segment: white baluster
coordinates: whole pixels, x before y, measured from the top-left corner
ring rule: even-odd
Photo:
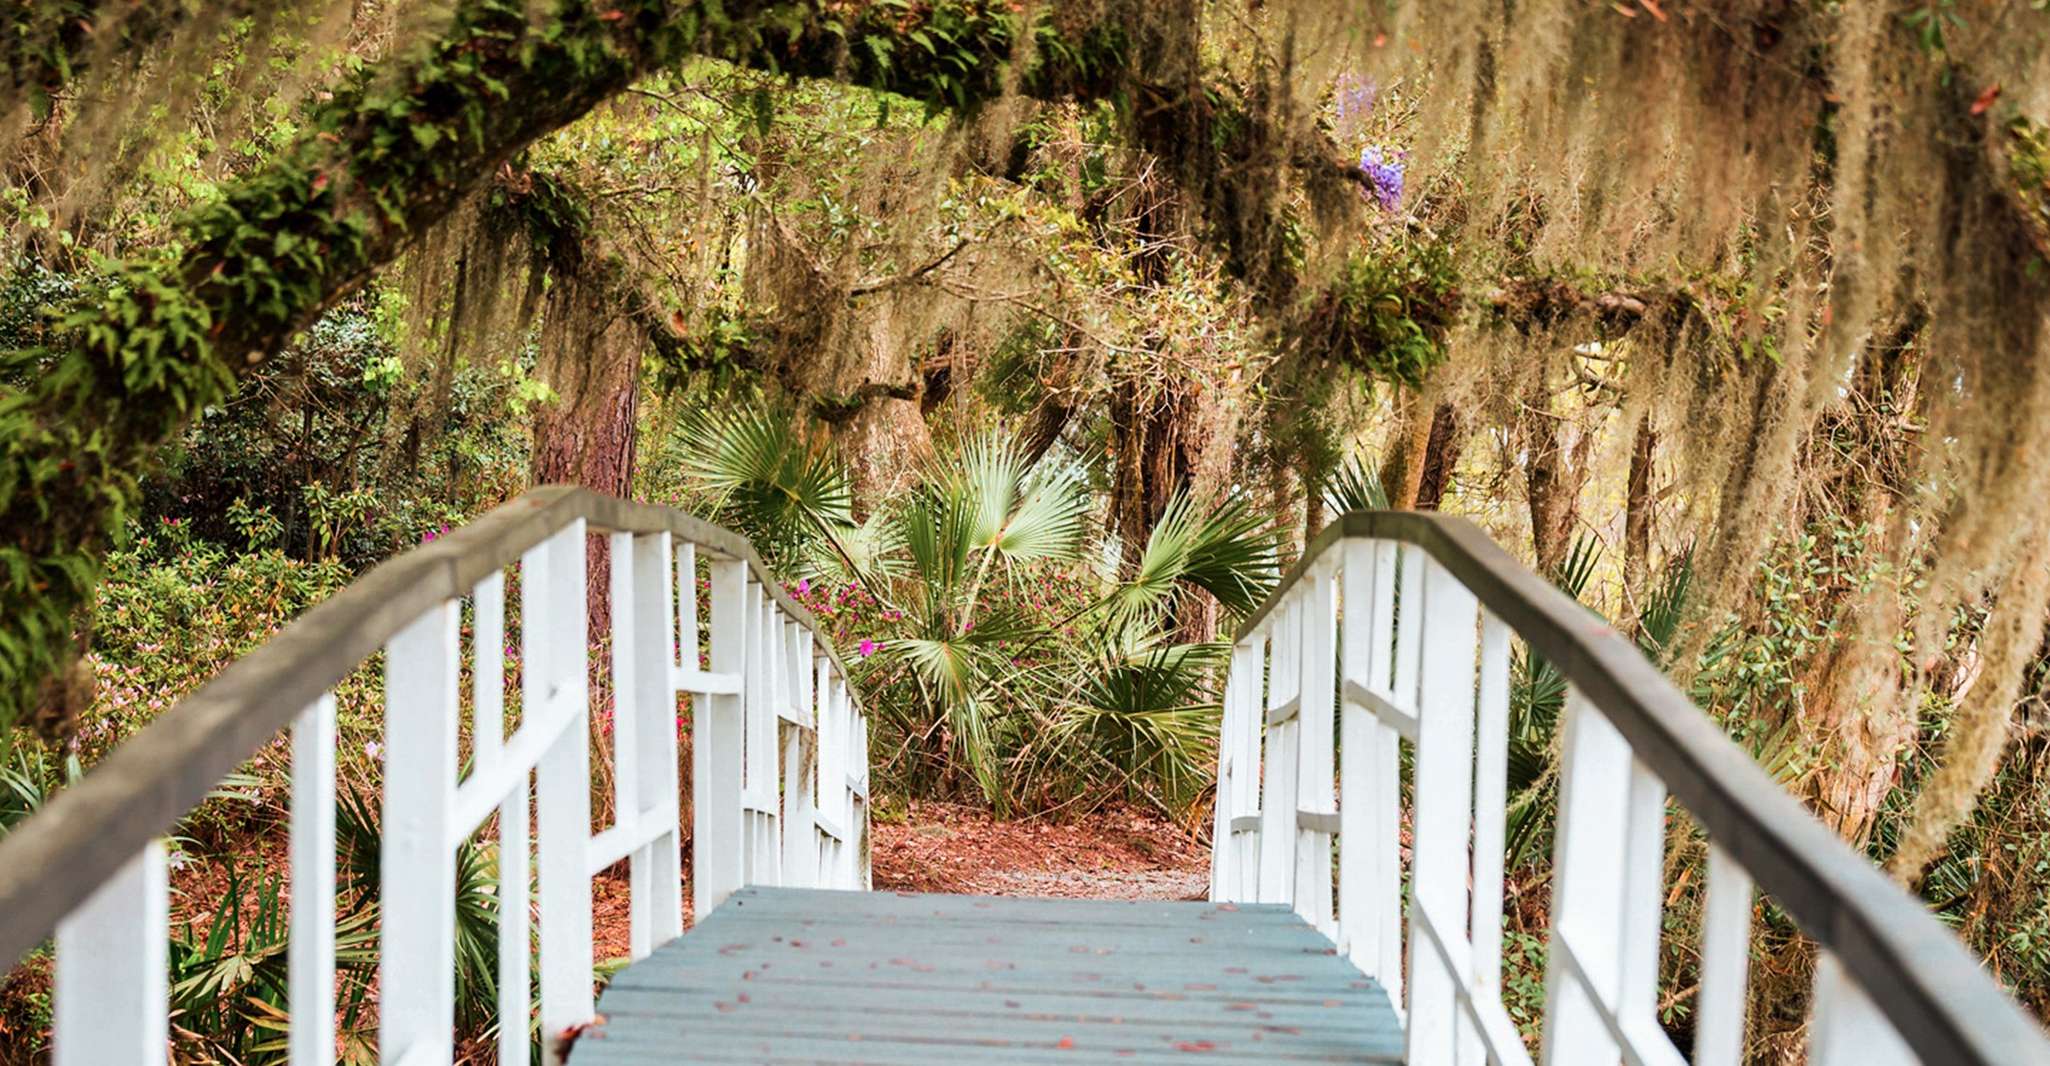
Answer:
[[[1234,865],[1239,873],[1232,900],[1253,901],[1259,898],[1261,835],[1260,831],[1265,729],[1264,718],[1267,664],[1271,642],[1265,634],[1259,634],[1234,649],[1234,669],[1244,679],[1240,693],[1241,712],[1234,740],[1239,749],[1234,763],[1242,768],[1239,772],[1234,819],[1249,819],[1254,828],[1233,833]]]
[[[1295,832],[1300,730],[1298,699],[1302,597],[1292,590],[1277,610],[1274,632],[1263,769],[1258,901],[1293,904],[1296,867]]]
[[[499,834],[498,873],[499,921],[498,968],[499,1066],[528,1066],[530,1059],[530,1035],[533,1019],[531,958],[532,942],[531,914],[532,846],[530,826],[531,773],[522,771],[499,809]]]
[[[1476,990],[1490,1000],[1500,1000],[1501,938],[1505,840],[1507,739],[1509,702],[1510,630],[1504,623],[1483,610],[1480,637],[1480,674],[1476,711],[1475,802],[1472,916],[1470,934],[1473,970],[1468,979]]]
[[[1305,577],[1300,666],[1298,673],[1300,749],[1296,809],[1323,816],[1337,815],[1335,783],[1335,713],[1334,706],[1336,605],[1333,566],[1320,560]],[[1298,826],[1295,838],[1297,861],[1294,896],[1297,912],[1326,935],[1336,937],[1333,907],[1332,833],[1326,828]]]
[[[637,614],[632,534],[613,532],[607,538],[608,615],[612,711],[611,740],[614,839],[631,840],[640,838],[639,737],[638,649],[635,634]],[[629,866],[629,957],[639,959],[650,950],[647,871],[640,847],[633,849]],[[616,862],[608,851],[587,861],[587,866]]]
[[[497,1006],[501,1023],[498,1041],[500,1066],[528,1066],[531,1007],[530,938],[529,901],[530,897],[529,772],[511,773],[512,783],[499,804],[497,883],[499,931],[497,966]],[[504,774],[504,685],[505,613],[503,573],[494,573],[481,580],[473,590],[473,766],[469,781],[492,780]]]
[[[745,692],[732,694],[693,694],[693,801],[694,833],[693,890],[695,915],[701,920],[744,883],[743,811]],[[749,620],[745,562],[736,560],[714,560],[710,567],[710,670],[746,679]]]
[[[504,579],[502,573],[493,573],[482,580],[473,588],[472,653],[472,741],[474,749],[471,774],[473,778],[489,778],[499,763],[504,745],[504,678],[503,665],[504,643]]]
[[[587,653],[589,642],[585,581],[585,525],[579,519],[532,554],[541,565],[526,572],[523,584],[523,645],[527,676],[542,683],[527,690],[526,714],[531,721],[535,707],[566,699],[572,716],[535,766],[541,1022],[544,1050],[551,1064],[560,1060],[559,1038],[565,1030],[587,1022],[593,1014],[592,943],[589,869],[590,818]]]
[[[1218,760],[1214,792],[1209,899],[1219,902],[1236,900],[1236,894],[1232,890],[1236,876],[1231,823],[1237,803],[1238,757],[1234,739],[1240,727],[1241,707],[1240,691],[1244,686],[1244,677],[1239,665],[1239,649],[1235,644],[1230,657],[1222,699],[1218,746]]]
[[[1621,974],[1621,923],[1627,867],[1626,852],[1618,843],[1629,839],[1632,753],[1625,739],[1577,690],[1569,690],[1564,711],[1563,757],[1555,843],[1552,929],[1549,947],[1543,1057],[1546,1066],[1584,1066],[1615,1061],[1620,1053],[1604,1018],[1616,1000]]]
[[[168,1019],[168,873],[163,842],[154,839],[57,925],[53,1000],[53,1066],[107,1066],[112,1063],[159,1066],[167,1061]]]
[[[1392,902],[1377,898],[1375,854],[1381,846],[1374,803],[1374,776],[1379,770],[1382,728],[1374,715],[1349,693],[1340,701],[1340,807],[1338,945],[1364,973],[1375,975],[1378,963],[1378,913]],[[1340,637],[1341,676],[1347,685],[1365,688],[1370,684],[1372,660],[1368,639],[1372,606],[1374,546],[1362,538],[1342,543]]]
[[[636,959],[681,933],[680,804],[678,774],[678,744],[671,599],[671,540],[667,533],[632,538],[633,617],[628,640],[634,646],[634,791],[630,794],[637,819],[651,819],[662,830],[632,857],[633,952]]]
[[[810,720],[812,728],[793,727],[788,730],[784,753],[785,782],[782,862],[784,883],[805,888],[824,887],[819,884],[819,836],[816,826],[818,773],[817,726],[820,717],[812,701],[809,665],[812,659],[811,634],[792,621],[781,626],[785,649],[788,701],[800,717]]]
[[[1898,1036],[1884,1013],[1849,976],[1833,954],[1822,950],[1817,957],[1809,1041],[1810,1066],[1919,1066],[1920,1061]]]
[[[873,890],[873,878],[869,816],[869,794],[870,752],[867,720],[857,707],[854,728],[856,760],[863,783],[863,795],[857,799],[858,808],[855,814],[855,821],[859,828],[849,830],[859,834],[859,842],[855,858],[859,868],[859,882],[855,887],[864,890]]]
[[[833,689],[829,658],[815,644],[812,649],[811,682],[817,717],[817,785],[822,813],[844,834],[850,830],[851,793],[845,754],[847,726],[844,719],[845,712]],[[821,842],[819,886],[839,889],[848,887],[841,839]]]
[[[700,654],[696,546],[688,541],[674,545],[675,563],[675,604],[676,614],[675,647],[672,654],[679,672],[695,672],[700,669],[699,658]],[[716,666],[706,663],[705,670],[718,670]]]
[[[1626,866],[1618,959],[1619,973],[1614,1009],[1633,1058],[1643,1061],[1658,1061],[1664,1052],[1655,1045],[1671,1045],[1657,1021],[1658,956],[1662,929],[1666,790],[1663,782],[1633,757],[1631,761],[1627,835],[1623,842]]]
[[[1701,972],[1694,1053],[1694,1066],[1736,1066],[1744,1060],[1746,999],[1754,888],[1749,872],[1712,842],[1709,847],[1706,897],[1703,910]]]
[[[380,868],[379,1049],[384,1064],[449,1064],[454,1020],[454,856],[450,840],[454,809],[458,731],[459,605],[451,600],[429,609],[391,640],[386,653],[384,795]]]
[[[331,1066],[335,1057],[334,991],[335,965],[335,702],[332,693],[325,693],[292,726],[290,833],[290,936],[287,947],[290,1020],[289,1057],[292,1066]]]
[[[1442,956],[1462,957],[1468,917],[1468,847],[1471,813],[1477,607],[1473,595],[1442,566],[1418,556],[1421,569],[1420,597],[1405,596],[1402,606],[1405,624],[1413,624],[1421,643],[1418,659],[1420,678],[1415,776],[1424,785],[1416,790],[1409,977],[1408,1060],[1413,1063],[1463,1063],[1472,1061],[1477,1046],[1462,1025],[1457,995],[1466,972],[1450,969]]]

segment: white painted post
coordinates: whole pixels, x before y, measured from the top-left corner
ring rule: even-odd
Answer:
[[[1626,855],[1619,843],[1629,838],[1632,752],[1623,737],[1577,690],[1568,689],[1564,714],[1563,760],[1555,840],[1552,925],[1549,942],[1543,1041],[1544,1066],[1576,1066],[1616,1060],[1620,1052],[1603,1017],[1614,1002],[1621,977],[1620,917],[1624,902]]]
[[[613,825],[628,839],[640,838],[641,791],[637,783],[641,769],[639,729],[641,725],[639,652],[636,631],[639,613],[634,567],[633,535],[615,532],[607,536],[607,574],[610,609],[608,614],[612,716]],[[644,858],[645,848],[634,848],[629,857],[629,957],[640,959],[651,950],[648,868]]]
[[[1302,597],[1291,592],[1275,610],[1268,704],[1269,718],[1287,716],[1285,721],[1267,725],[1263,774],[1258,902],[1294,904],[1294,879],[1296,871],[1296,804],[1300,745],[1300,714],[1288,715],[1287,707],[1299,697],[1302,608]]]
[[[795,622],[781,624],[785,653],[785,703],[813,722],[811,728],[789,727],[784,752],[784,818],[781,862],[785,884],[809,888],[823,887],[819,881],[819,836],[816,826],[818,775],[817,729],[821,716],[813,703],[811,679],[812,635]]]
[[[1694,1066],[1739,1066],[1744,1055],[1750,931],[1752,922],[1754,886],[1748,871],[1713,842],[1709,847],[1706,895],[1703,912],[1701,974],[1694,1054]]]
[[[53,1000],[53,1066],[106,1066],[113,1063],[158,1066],[167,1062],[168,1020],[168,875],[163,842],[153,840],[57,925]]]
[[[538,708],[566,699],[574,713],[535,766],[540,963],[540,1019],[544,1051],[551,1064],[560,1062],[562,1032],[589,1021],[593,1013],[591,906],[588,855],[590,824],[587,652],[589,642],[585,581],[585,524],[579,519],[529,555],[523,588],[523,645],[530,690],[526,713],[532,722]]]
[[[1373,807],[1373,776],[1377,770],[1381,728],[1375,716],[1361,703],[1341,692],[1339,734],[1340,760],[1338,945],[1364,974],[1374,975],[1378,952],[1376,915],[1379,909],[1372,880],[1375,853],[1381,845]],[[1364,688],[1370,685],[1372,658],[1368,638],[1371,611],[1374,550],[1371,542],[1357,538],[1341,544],[1340,669],[1344,682]]]
[[[500,571],[484,578],[473,588],[472,661],[472,708],[473,775],[488,775],[501,759],[504,736],[504,577]]]
[[[530,925],[528,905],[530,897],[529,772],[520,772],[499,805],[497,893],[499,900],[498,960],[499,1066],[528,1066],[531,1012]],[[473,780],[489,778],[502,763],[504,746],[505,632],[504,577],[501,571],[485,577],[473,589]]]
[[[1238,768],[1234,819],[1253,818],[1255,829],[1233,833],[1234,865],[1238,875],[1230,899],[1237,901],[1256,901],[1259,897],[1261,834],[1260,830],[1265,730],[1264,711],[1267,688],[1266,673],[1270,641],[1263,633],[1235,646],[1233,668],[1243,679],[1239,695],[1241,712],[1233,741],[1238,749],[1233,761]]]
[[[1245,682],[1240,663],[1239,647],[1234,645],[1228,665],[1223,695],[1218,745],[1218,766],[1215,779],[1209,898],[1216,903],[1236,900],[1233,888],[1236,876],[1231,821],[1238,802],[1236,777],[1239,771],[1235,738],[1240,728],[1241,706],[1240,694]]]
[[[1300,757],[1295,804],[1298,810],[1320,815],[1337,815],[1334,697],[1336,609],[1334,559],[1318,561],[1304,580],[1300,667],[1298,672]],[[1332,834],[1328,830],[1298,826],[1295,834],[1296,866],[1294,895],[1297,913],[1329,937],[1337,937],[1333,908]]]
[[[385,1066],[451,1063],[454,1016],[454,855],[450,843],[457,769],[460,604],[448,600],[429,609],[392,639],[386,650],[384,797],[380,870],[379,1047]]]
[[[1884,1014],[1846,972],[1832,953],[1819,951],[1814,978],[1813,1013],[1809,1033],[1809,1059],[1811,1066],[1921,1066],[1918,1057],[1906,1046]]]
[[[743,823],[744,693],[693,696],[693,805],[694,827],[693,895],[695,915],[701,920],[743,884]],[[749,624],[747,605],[746,562],[736,560],[714,560],[710,566],[710,670],[745,678]]]
[[[1510,629],[1500,620],[1483,609],[1480,636],[1479,688],[1476,709],[1476,733],[1472,915],[1471,922],[1472,972],[1467,978],[1476,991],[1498,1001],[1501,995],[1501,937],[1505,843],[1507,738],[1509,705]]]
[[[1626,836],[1623,842],[1625,867],[1618,960],[1618,981],[1613,1008],[1623,1024],[1628,1041],[1633,1033],[1657,1033],[1658,954],[1662,929],[1666,790],[1663,782],[1633,756],[1630,762]]]
[[[851,830],[850,817],[852,802],[845,751],[847,728],[842,707],[833,689],[829,658],[816,645],[812,645],[810,666],[812,699],[816,708],[816,773],[819,804],[824,815],[844,833]],[[842,841],[821,841],[819,881],[820,887],[847,888]]]
[[[290,937],[288,943],[289,1060],[293,1066],[332,1066],[335,1056],[334,984],[335,970],[335,699],[326,692],[292,726],[290,833]]]
[[[1382,721],[1377,743],[1369,752],[1371,838],[1373,842],[1373,868],[1369,874],[1373,895],[1373,919],[1379,951],[1374,974],[1388,989],[1388,996],[1401,1012],[1407,1000],[1402,981],[1402,735]],[[1399,690],[1410,712],[1417,708],[1417,671],[1412,667],[1406,676],[1396,676],[1396,662],[1417,662],[1413,656],[1396,656],[1396,581],[1400,575],[1394,542],[1382,541],[1373,546],[1373,587],[1369,592],[1371,607],[1367,613],[1367,669],[1372,680],[1366,688],[1391,701]]]
[[[530,1034],[533,1021],[531,959],[532,937],[530,911],[532,864],[529,802],[531,773],[523,771],[499,808],[499,842],[498,868],[499,921],[498,968],[499,1066],[528,1066],[530,1059]]]
[[[1404,598],[1404,623],[1414,622],[1420,640],[1418,730],[1414,774],[1424,785],[1416,790],[1412,909],[1409,942],[1408,1062],[1416,1063],[1459,1063],[1470,1061],[1468,1040],[1462,1039],[1457,987],[1466,976],[1449,971],[1429,937],[1452,944],[1463,940],[1468,921],[1468,847],[1471,813],[1477,605],[1471,592],[1441,566],[1419,554],[1413,561],[1421,569],[1420,598]]]
[[[632,547],[632,582],[635,592],[630,640],[634,647],[635,767],[634,810],[638,817],[655,819],[666,829],[632,857],[634,918],[646,917],[645,936],[638,924],[632,938],[635,959],[681,934],[680,803],[678,775],[678,743],[671,598],[671,541],[668,533],[634,537]]]

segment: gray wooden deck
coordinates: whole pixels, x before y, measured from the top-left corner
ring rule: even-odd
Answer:
[[[1187,1060],[1193,1053],[1213,1061],[1395,1063],[1400,1061],[1401,1029],[1384,990],[1336,954],[1331,943],[1283,906],[1069,900],[752,888],[742,890],[680,938],[616,976],[598,1004],[604,1022],[576,1042],[571,1066],[643,1066],[654,1063],[1010,1063]]]

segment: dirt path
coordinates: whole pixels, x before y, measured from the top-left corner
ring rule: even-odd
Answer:
[[[1207,893],[1209,853],[1180,827],[1137,809],[1110,809],[1062,822],[1036,821],[997,822],[975,809],[935,803],[914,803],[903,822],[874,824],[873,879],[877,889],[1112,899],[1201,899]]]

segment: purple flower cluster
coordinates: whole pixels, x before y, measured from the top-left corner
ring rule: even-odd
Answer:
[[[1359,166],[1370,188],[1362,191],[1385,211],[1392,212],[1399,211],[1404,190],[1406,152],[1386,150],[1378,146],[1369,146],[1362,150]]]

